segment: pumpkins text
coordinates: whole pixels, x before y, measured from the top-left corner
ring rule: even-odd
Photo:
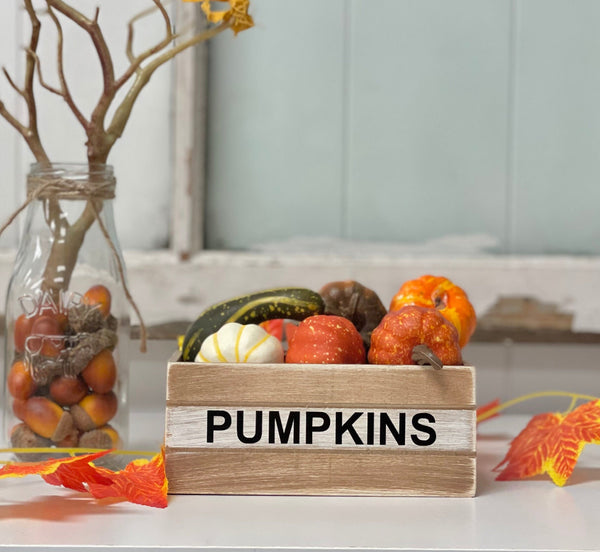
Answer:
[[[419,412],[409,413],[401,411],[391,412],[364,411],[300,410],[235,410],[207,409],[206,414],[206,444],[219,444],[222,440],[236,441],[241,444],[258,445],[283,445],[350,446],[407,446],[426,447],[434,444],[437,437],[435,426],[436,420],[434,414],[427,412]]]

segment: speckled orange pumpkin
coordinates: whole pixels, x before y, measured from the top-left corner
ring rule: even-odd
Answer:
[[[460,346],[464,347],[468,342],[475,329],[476,323],[476,313],[466,294],[463,289],[456,285],[447,278],[429,275],[424,275],[419,278],[405,282],[393,298],[390,305],[390,311],[396,311],[407,305],[413,305],[436,308],[444,317],[454,324],[458,332]]]
[[[410,305],[387,314],[379,325],[372,333],[368,359],[371,364],[404,365],[416,364],[412,358],[413,349],[418,345],[427,345],[444,365],[462,365],[462,359],[457,330],[439,311],[433,308]]]
[[[301,322],[294,332],[289,344],[289,348],[286,357],[286,363],[343,364],[360,364],[365,362],[366,355],[362,337],[351,321],[341,316],[327,315],[316,315],[307,318]]]

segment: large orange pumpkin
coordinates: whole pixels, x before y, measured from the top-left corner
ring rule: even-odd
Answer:
[[[314,315],[303,320],[295,330],[290,340],[286,358],[286,363],[323,364],[361,364],[365,362],[366,355],[362,337],[351,321],[343,317],[334,315]]]
[[[371,364],[394,364],[403,365],[416,364],[412,354],[417,346],[424,345],[440,360],[443,365],[462,365],[462,359],[457,330],[453,324],[434,308],[408,305],[396,311],[388,313],[373,331],[371,337],[371,345],[368,355],[368,359]]]
[[[405,282],[393,298],[390,305],[390,311],[396,311],[407,305],[413,305],[436,308],[445,318],[454,324],[458,331],[460,347],[465,347],[476,327],[476,314],[472,305],[463,289],[444,277],[425,275],[419,278]]]

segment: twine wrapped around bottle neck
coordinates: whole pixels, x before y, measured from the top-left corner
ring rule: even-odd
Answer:
[[[109,200],[115,198],[116,179],[113,177],[102,177],[97,180],[84,180],[64,178],[55,178],[43,175],[30,175],[27,180],[27,196],[37,199],[98,200]]]
[[[23,204],[14,211],[0,229],[0,235],[8,228],[21,212],[25,209],[34,201],[40,199],[46,200],[50,199],[87,200],[92,210],[94,217],[114,256],[124,292],[130,304],[134,310],[140,322],[140,352],[147,352],[147,330],[139,309],[129,291],[126,281],[123,264],[119,253],[100,215],[97,203],[102,200],[109,200],[114,198],[116,181],[114,177],[103,177],[87,180],[79,180],[51,177],[47,175],[29,175],[27,182],[27,197]]]

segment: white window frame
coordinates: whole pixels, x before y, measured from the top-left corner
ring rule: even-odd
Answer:
[[[600,276],[600,258],[525,256],[520,257],[478,256],[451,257],[447,256],[410,257],[384,253],[357,255],[294,254],[289,252],[261,253],[203,250],[204,202],[205,193],[204,160],[205,145],[207,44],[177,56],[174,63],[173,99],[174,103],[173,134],[172,205],[169,249],[142,252],[126,250],[124,254],[127,266],[129,285],[148,325],[180,320],[192,320],[206,307],[219,300],[270,286],[299,285],[318,289],[328,281],[353,278],[376,290],[386,305],[403,281],[425,273],[445,274],[468,291],[478,313],[482,314],[503,296],[526,295],[544,302],[552,301],[562,309],[574,313],[574,330],[600,332],[600,299],[595,292]],[[2,250],[0,254],[0,290],[7,290],[15,250]],[[0,302],[3,311],[3,296]]]

